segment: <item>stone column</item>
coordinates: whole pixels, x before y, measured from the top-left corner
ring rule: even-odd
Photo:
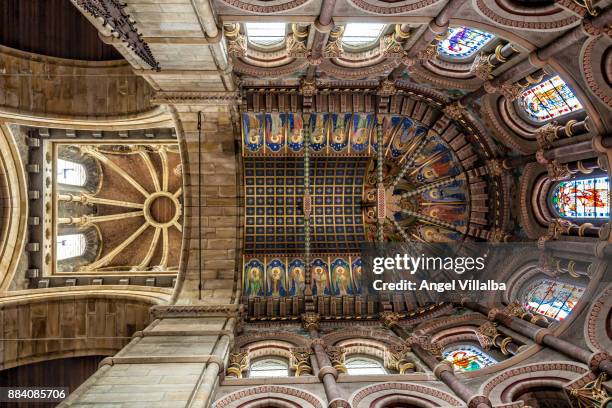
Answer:
[[[529,338],[538,344],[547,346],[571,358],[588,365],[591,370],[595,372],[604,372],[612,376],[612,360],[610,356],[607,352],[591,352],[557,337],[548,329],[518,318],[512,314],[510,309],[489,308],[479,303],[468,300],[462,300],[463,306],[486,315],[492,321],[497,321],[506,327]]]
[[[443,382],[460,398],[467,403],[468,408],[491,408],[492,406],[487,397],[478,394],[455,376],[452,366],[446,361],[438,361],[442,358],[441,353],[441,348],[436,343],[432,343],[430,339],[422,334],[417,332],[411,337],[399,324],[399,316],[386,312],[380,315],[386,327],[392,330],[398,336],[410,343],[412,350],[417,357],[433,372],[435,376]]]
[[[316,313],[304,313],[302,316],[302,324],[304,329],[309,332],[312,342],[312,347],[319,369],[318,377],[323,383],[328,402],[328,408],[350,408],[350,405],[337,385],[336,381],[338,377],[339,371],[346,372],[345,369],[337,358],[333,363],[328,354],[327,347],[319,336],[319,331],[320,315]],[[331,348],[331,354],[334,355],[342,354],[342,350],[338,348]]]

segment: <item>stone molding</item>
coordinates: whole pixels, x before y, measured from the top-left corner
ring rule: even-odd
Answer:
[[[605,329],[607,316],[607,313],[612,305],[612,284],[609,284],[597,299],[592,304],[589,310],[584,329],[584,337],[590,350],[595,351],[612,350],[612,341],[608,336]]]
[[[195,317],[239,317],[241,314],[243,309],[242,305],[230,304],[228,305],[169,305],[167,306],[163,305],[153,306],[151,309],[151,314],[153,318]]]
[[[235,91],[221,92],[183,92],[159,91],[154,94],[150,100],[151,104],[158,105],[162,104],[185,105],[203,105],[207,106],[230,105],[238,104],[242,101],[239,92]]]
[[[554,19],[544,19],[540,16],[527,16],[517,13],[515,19],[510,17],[504,17],[501,13],[502,9],[494,10],[500,6],[491,6],[491,3],[484,0],[475,0],[474,5],[478,12],[487,18],[503,26],[510,27],[515,29],[534,30],[546,30],[551,31],[569,27],[579,24],[580,19],[572,13],[564,10],[560,8],[558,13],[559,17]]]
[[[434,388],[412,383],[407,383],[387,382],[385,383],[379,383],[361,388],[353,393],[349,399],[349,401],[354,408],[364,408],[367,406],[361,402],[370,395],[377,393],[382,393],[391,395],[396,394],[402,394],[416,396],[428,400],[431,404],[441,402],[458,407],[465,406],[465,403],[456,397],[446,392]]]
[[[608,106],[612,108],[612,96],[609,91],[605,91],[605,89],[609,89],[607,84],[605,84],[605,80],[601,81],[602,73],[598,72],[599,68],[595,66],[597,62],[597,57],[604,58],[607,47],[603,47],[603,52],[601,51],[602,46],[598,44],[599,37],[588,39],[582,51],[582,62],[581,67],[583,76],[588,87],[591,92],[604,103]],[[596,45],[600,48],[595,51]],[[602,41],[610,41],[605,39]]]
[[[551,362],[536,363],[508,369],[490,379],[480,387],[480,392],[489,397],[496,396],[501,396],[507,389],[501,389],[493,393],[494,390],[508,380],[512,382],[510,386],[521,380],[527,380],[532,378],[539,373],[541,375],[547,372],[554,372],[556,377],[563,378],[568,381],[574,379],[587,372],[586,365],[568,361],[555,361]]]
[[[440,2],[440,0],[419,0],[421,1],[408,0],[401,1],[400,4],[387,2],[368,0],[349,0],[349,2],[359,9],[371,13],[381,15],[388,15],[401,14],[425,8]]]
[[[254,14],[273,14],[286,12],[304,6],[314,0],[293,0],[285,1],[279,0],[271,2],[252,0],[248,1],[234,0],[220,0],[224,3],[234,8]],[[275,4],[268,4],[273,3]]]
[[[213,408],[234,408],[240,406],[248,401],[252,401],[259,396],[265,397],[272,400],[277,399],[285,399],[288,397],[300,404],[301,408],[324,408],[326,405],[316,396],[306,391],[291,387],[280,385],[261,385],[258,386],[242,389],[225,396],[213,403]]]

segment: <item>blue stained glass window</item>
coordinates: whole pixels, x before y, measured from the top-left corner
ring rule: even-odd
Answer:
[[[531,87],[523,92],[518,101],[519,105],[529,117],[531,119],[537,122],[544,122],[582,109],[583,107],[567,84],[557,75]]]
[[[584,287],[555,281],[550,279],[541,279],[533,282],[527,288],[523,303],[525,308],[531,312],[555,319],[560,321],[567,317],[584,293]]]
[[[452,346],[443,351],[443,356],[453,367],[455,371],[465,372],[468,371],[475,371],[480,369],[498,363],[495,359],[476,346],[468,344],[464,344],[460,345]]]
[[[464,59],[472,56],[494,38],[494,35],[486,32],[466,27],[451,27],[448,36],[438,44],[438,51],[440,55],[453,59]]]
[[[554,210],[561,218],[577,218],[610,219],[610,202],[609,177],[597,177],[559,182],[553,189],[551,197],[551,202]]]

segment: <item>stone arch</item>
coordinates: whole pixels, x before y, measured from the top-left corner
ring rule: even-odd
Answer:
[[[386,382],[388,383],[380,383],[364,387],[354,392],[349,399],[351,406],[355,408],[368,408],[372,407],[381,408],[389,403],[398,402],[398,398],[403,402],[411,403],[415,406],[424,408],[465,406],[463,402],[454,396],[438,389],[412,383]]]
[[[329,345],[334,345],[343,340],[348,339],[354,339],[358,338],[372,340],[380,344],[389,345],[402,345],[403,341],[395,335],[390,334],[378,329],[368,329],[361,327],[347,330],[339,330],[322,336],[322,340]]]
[[[536,385],[532,382],[537,380],[537,385],[542,386],[550,386],[556,388],[560,388],[572,381],[580,377],[588,371],[587,367],[583,364],[567,361],[551,361],[553,362],[536,363],[508,369],[492,378],[481,386],[480,391],[491,400],[493,404],[509,403],[513,402],[513,398],[530,387]]]
[[[279,385],[262,385],[237,391],[223,397],[213,403],[213,408],[249,408],[270,407],[268,406],[283,408],[322,408],[326,405],[318,397],[306,391],[291,387]]]
[[[26,237],[28,208],[27,187],[26,178],[21,158],[14,140],[7,126],[1,124],[0,129],[0,220],[0,277],[0,292],[5,291],[10,285],[22,255]]]
[[[264,332],[260,333],[243,335],[236,339],[235,348],[243,348],[248,345],[254,343],[266,341],[281,341],[289,343],[295,347],[308,347],[310,343],[309,339],[294,333],[286,332]]]
[[[607,331],[607,325],[611,318],[612,310],[612,284],[609,284],[593,302],[588,312],[584,329],[584,337],[589,349],[595,352],[608,350],[612,350],[612,339]]]

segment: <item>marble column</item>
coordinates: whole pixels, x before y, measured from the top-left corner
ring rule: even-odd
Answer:
[[[302,314],[302,324],[304,329],[309,332],[312,342],[312,349],[319,368],[318,377],[323,383],[328,402],[328,408],[350,408],[350,406],[336,382],[339,373],[338,366],[334,367],[330,358],[326,350],[326,346],[319,335],[320,314],[310,312]]]

